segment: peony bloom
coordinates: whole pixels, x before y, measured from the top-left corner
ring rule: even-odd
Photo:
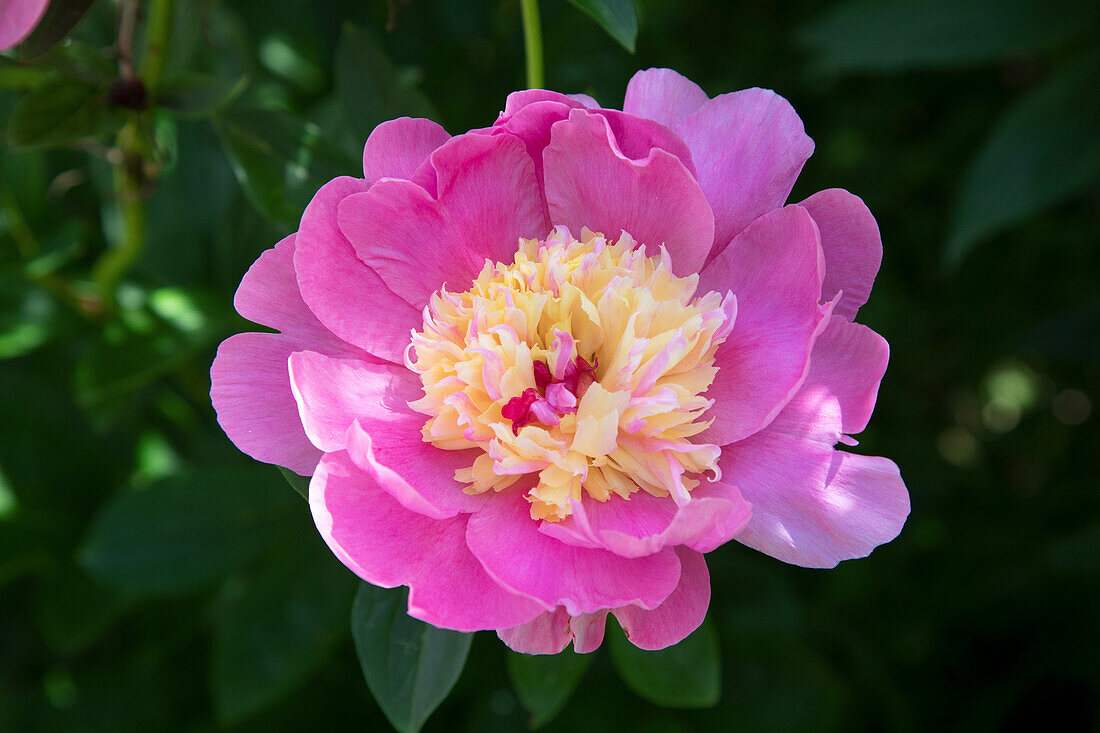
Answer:
[[[513,93],[494,126],[452,137],[431,120],[402,118],[379,125],[364,145],[364,178],[337,178],[321,188],[304,213],[299,230],[262,255],[242,280],[234,305],[243,316],[279,332],[239,334],[222,343],[212,369],[212,398],[222,428],[244,453],[312,477],[309,500],[316,525],[333,552],[360,577],[379,586],[409,585],[408,613],[437,626],[464,631],[494,629],[511,648],[531,654],[598,648],[610,611],[636,646],[653,650],[677,643],[702,623],[711,594],[704,554],[733,539],[788,563],[821,568],[864,555],[898,535],[910,508],[908,494],[892,461],[834,450],[867,425],[889,354],[885,340],[852,320],[868,296],[882,253],[876,222],[860,199],[842,190],[825,190],[795,205],[783,205],[813,145],[791,105],[772,92],[754,88],[709,99],[697,85],[670,70],[650,69],[630,80],[623,111],[599,108],[592,98],[535,90]]]
[[[44,15],[50,0],[0,0],[0,52],[20,44],[36,27]]]

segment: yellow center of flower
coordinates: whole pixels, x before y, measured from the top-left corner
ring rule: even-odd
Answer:
[[[444,288],[433,294],[424,312],[424,329],[413,334],[406,365],[421,376],[425,395],[410,406],[428,417],[422,432],[424,441],[445,450],[482,449],[470,466],[455,473],[467,492],[501,491],[520,481],[535,519],[561,520],[572,513],[571,502],[585,494],[601,502],[641,490],[685,504],[704,471],[718,475],[719,446],[690,441],[711,423],[702,417],[713,402],[702,396],[715,378],[714,353],[733,327],[734,296],[710,292],[695,298],[699,276],[675,277],[667,251],[651,258],[626,232],[614,244],[585,229],[579,241],[560,227],[545,241],[521,240],[513,264],[487,262],[470,289],[457,295]]]

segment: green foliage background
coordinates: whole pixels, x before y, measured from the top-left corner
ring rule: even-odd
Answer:
[[[1026,0],[894,0],[829,3],[638,0],[634,39],[630,2],[543,0],[546,85],[619,107],[630,74],[649,65],[675,67],[713,95],[750,86],[772,87],[792,101],[817,145],[791,200],[837,185],[863,196],[882,226],[883,269],[860,319],[889,339],[893,359],[860,451],[893,457],[911,489],[913,513],[899,540],[826,573],[787,566],[732,543],[708,556],[715,593],[705,628],[665,656],[641,655],[615,634],[596,655],[545,660],[511,656],[491,633],[468,638],[425,629],[394,613],[401,597],[360,589],[353,578],[318,540],[304,503],[275,470],[241,456],[218,429],[209,402],[209,366],[219,341],[250,326],[232,311],[232,293],[254,257],[294,229],[302,208],[325,179],[356,172],[363,140],[377,122],[399,114],[431,115],[454,133],[491,123],[509,91],[524,87],[520,6],[516,0],[359,2],[174,0],[137,4],[133,59],[148,82],[143,103],[118,84],[117,4],[99,0],[58,47],[40,35],[0,59],[0,618],[0,731],[286,731],[416,728],[446,695],[424,730],[519,731],[532,722],[552,730],[1100,730],[1100,484],[1100,97],[1099,16],[1093,3]],[[158,51],[144,58],[149,33]]]

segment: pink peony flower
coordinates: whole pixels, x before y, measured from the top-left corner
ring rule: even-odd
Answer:
[[[0,52],[20,44],[36,27],[44,15],[50,0],[0,0]]]
[[[248,455],[312,476],[309,501],[317,527],[335,554],[360,577],[381,587],[410,586],[408,613],[434,625],[464,631],[494,629],[511,648],[531,654],[598,648],[610,611],[636,646],[654,650],[679,642],[703,621],[711,594],[704,554],[733,539],[789,563],[819,568],[864,555],[898,535],[909,510],[909,498],[894,462],[834,450],[867,425],[889,354],[885,340],[852,320],[869,293],[882,256],[877,224],[860,199],[842,190],[826,190],[794,205],[783,205],[813,145],[791,105],[771,91],[751,89],[709,99],[698,86],[671,70],[649,69],[630,80],[623,111],[602,109],[590,98],[536,90],[513,93],[494,126],[452,137],[431,120],[400,118],[376,127],[364,147],[364,178],[337,178],[324,186],[306,209],[298,232],[262,255],[242,280],[234,302],[240,314],[279,333],[245,333],[223,342],[212,369],[212,399],[225,433]]]

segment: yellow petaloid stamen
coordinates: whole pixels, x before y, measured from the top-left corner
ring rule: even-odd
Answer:
[[[439,290],[425,309],[423,330],[414,333],[407,365],[421,376],[425,396],[410,405],[427,416],[422,439],[444,450],[483,449],[471,466],[455,473],[468,492],[500,491],[520,481],[535,519],[561,520],[584,493],[602,502],[614,495],[625,498],[639,489],[684,503],[704,472],[717,474],[718,446],[690,441],[711,423],[702,417],[712,402],[702,396],[715,377],[714,353],[733,327],[734,296],[709,292],[695,299],[699,276],[676,277],[667,252],[652,258],[625,232],[614,244],[585,229],[579,241],[560,227],[545,241],[521,240],[513,264],[487,262],[470,289],[460,294]]]

